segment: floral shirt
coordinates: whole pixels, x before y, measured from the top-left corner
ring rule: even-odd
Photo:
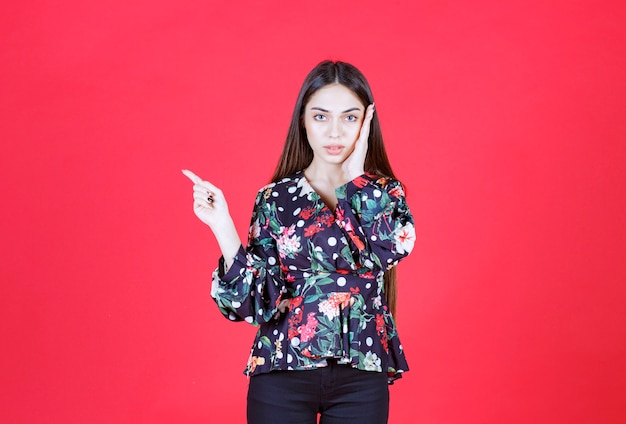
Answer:
[[[244,320],[259,327],[245,372],[250,375],[279,370],[303,370],[327,365],[326,358],[335,358],[358,369],[388,373],[392,381],[408,368],[392,316],[385,300],[383,274],[411,251],[415,238],[413,219],[406,203],[403,188],[400,181],[363,174],[335,191],[338,201],[333,213],[300,172],[261,189],[256,197],[247,249],[241,247],[229,270],[225,270],[223,258],[214,274],[211,294],[223,314],[232,321]],[[288,307],[279,309],[281,302]]]

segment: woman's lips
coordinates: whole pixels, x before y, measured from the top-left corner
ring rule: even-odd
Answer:
[[[344,148],[343,146],[339,145],[327,145],[329,146],[324,146],[324,148],[327,152],[328,154],[333,155],[337,155],[341,153]]]

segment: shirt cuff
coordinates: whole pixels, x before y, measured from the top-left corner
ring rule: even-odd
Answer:
[[[366,185],[375,183],[379,177],[368,173],[364,173],[345,184],[335,189],[335,194],[338,200],[344,200],[351,199],[353,195],[357,193],[363,189]]]
[[[246,252],[242,244],[239,249],[233,260],[233,262],[228,270],[223,255],[219,258],[217,270],[217,275],[221,280],[225,280],[227,281],[235,277],[239,274],[238,271],[233,270],[237,268],[236,264],[239,263],[245,265],[246,261]]]

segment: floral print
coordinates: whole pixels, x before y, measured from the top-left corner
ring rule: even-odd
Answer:
[[[282,259],[289,258],[294,258],[296,254],[302,250],[300,243],[300,237],[295,234],[295,226],[293,225],[288,228],[283,228],[279,237],[277,243],[279,254]]]
[[[225,269],[223,259],[214,273],[211,294],[223,314],[232,321],[244,320],[259,327],[245,372],[250,375],[278,370],[300,370],[326,366],[326,358],[338,358],[339,362],[367,371],[387,372],[392,380],[408,369],[393,318],[385,300],[383,278],[384,271],[394,266],[412,250],[415,239],[413,220],[405,200],[403,186],[396,180],[364,174],[335,190],[338,201],[334,211],[327,207],[301,171],[278,182],[269,184],[260,190],[255,201],[247,248],[241,247],[230,269]]]

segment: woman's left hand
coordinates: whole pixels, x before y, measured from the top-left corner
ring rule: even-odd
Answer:
[[[359,136],[355,144],[354,149],[342,164],[342,169],[349,181],[350,181],[364,173],[364,165],[368,147],[368,141],[370,132],[371,124],[374,114],[375,109],[374,104],[370,104],[366,109],[366,113],[360,130]]]

